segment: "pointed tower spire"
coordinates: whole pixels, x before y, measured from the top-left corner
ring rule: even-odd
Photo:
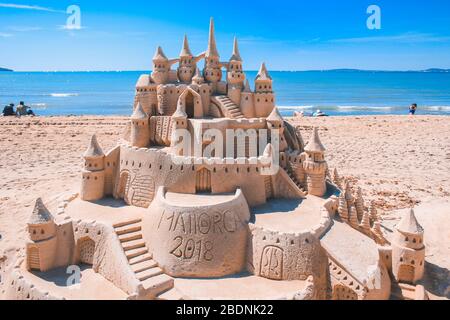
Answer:
[[[343,193],[341,193],[340,197],[339,195],[339,200],[338,213],[342,220],[348,220],[349,216],[348,207],[347,202]]]
[[[154,58],[153,56],[153,61],[168,61],[168,59],[166,55],[164,54],[163,49],[159,46],[158,46],[155,53]]]
[[[46,207],[43,202],[41,198],[38,198],[35,203],[35,205],[30,218],[28,222],[29,225],[35,225],[44,224],[53,221],[54,219],[52,215]]]
[[[207,57],[210,57],[214,56],[218,57],[219,55],[217,49],[215,37],[214,19],[211,16],[210,22],[209,37],[208,46],[206,54]]]
[[[334,184],[340,188],[342,187],[341,184],[341,179],[338,172],[337,168],[334,168],[332,180]]]
[[[193,83],[198,84],[202,84],[204,82],[204,78],[201,73],[200,69],[197,66],[194,77],[192,79]]]
[[[358,219],[362,219],[364,212],[364,201],[362,193],[362,189],[359,187],[358,186],[357,192],[355,204],[358,215]]]
[[[369,208],[370,218],[373,223],[375,223],[378,219],[378,215],[376,207],[374,202],[372,201]]]
[[[350,215],[349,220],[351,225],[354,226],[358,226],[359,224],[357,213],[356,207],[354,206],[352,206],[350,210]]]
[[[370,216],[368,211],[365,211],[363,214],[362,221],[360,226],[365,230],[370,230],[371,227],[370,222]]]
[[[401,232],[417,235],[420,235],[424,233],[424,229],[423,228],[418,222],[416,218],[415,213],[413,209],[410,209],[408,213],[404,215],[404,216],[400,222],[397,227],[397,230]]]
[[[141,104],[139,102],[135,109],[131,117],[132,120],[142,120],[147,118],[148,117],[144,110],[143,109]]]
[[[95,134],[93,135],[92,136],[88,148],[84,154],[84,158],[95,158],[104,156],[104,154],[98,142]]]
[[[240,55],[238,44],[237,38],[235,36],[234,39],[233,50],[232,57],[231,55],[230,61],[242,61],[242,59]]]
[[[267,70],[265,63],[263,62],[261,65],[260,69],[256,77],[256,80],[272,80],[272,79]]]
[[[180,53],[180,57],[188,57],[193,56],[189,46],[187,35],[184,35],[183,45],[182,49]]]
[[[243,92],[248,93],[252,93],[250,85],[248,80],[247,78],[244,86],[243,91]]]
[[[305,149],[306,152],[319,153],[324,153],[326,150],[322,143],[321,142],[318,131],[318,128],[314,126],[314,130],[309,142]]]

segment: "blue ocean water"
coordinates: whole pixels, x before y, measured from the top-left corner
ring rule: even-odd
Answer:
[[[319,109],[330,115],[370,115],[407,114],[409,105],[416,102],[419,106],[418,114],[450,115],[450,73],[412,72],[329,71],[307,71],[305,72],[270,72],[274,82],[277,103],[283,115],[290,116],[295,111],[302,111],[309,114]],[[134,92],[134,87],[139,75],[146,72],[0,72],[0,105],[24,101],[40,115],[130,115]],[[252,86],[257,72],[246,72]]]

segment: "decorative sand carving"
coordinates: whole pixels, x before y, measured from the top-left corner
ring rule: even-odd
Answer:
[[[90,271],[77,291],[90,297],[93,284],[115,287],[105,298],[148,299],[390,299],[392,288],[413,288],[416,299],[426,299],[426,294],[420,284],[424,268],[423,231],[411,211],[398,226],[392,245],[384,236],[380,227],[380,218],[373,208],[366,212],[361,191],[354,192],[348,182],[344,185],[335,169],[332,181],[327,178],[326,150],[315,127],[305,147],[302,137],[282,117],[276,108],[271,76],[263,63],[256,78],[253,92],[243,72],[243,61],[235,38],[231,59],[221,63],[215,40],[214,24],[211,20],[207,51],[194,57],[185,36],[179,59],[168,59],[160,46],[155,53],[153,72],[138,79],[134,106],[131,112],[129,137],[105,154],[93,135],[86,153],[80,193],[67,199],[54,217],[38,199],[28,225],[29,239],[26,245],[26,257],[10,275],[7,299],[70,299],[76,297],[67,290],[55,289],[37,276],[45,274],[48,280],[58,269],[81,264]],[[245,136],[242,144],[237,143],[232,157],[217,150],[210,156],[199,155],[188,147],[199,137],[203,138],[202,148],[206,149],[215,140],[207,133],[211,128],[224,134],[226,130],[269,130],[278,136],[255,148]],[[179,135],[181,128],[188,132],[190,138],[182,151],[177,143],[187,137]],[[196,64],[203,59],[206,63],[202,73]],[[227,81],[222,81],[224,68]],[[177,62],[178,70],[170,70]]]

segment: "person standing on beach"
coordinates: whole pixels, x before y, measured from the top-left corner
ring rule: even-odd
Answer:
[[[415,103],[411,105],[409,111],[410,115],[415,115],[416,112],[418,107],[416,103]]]

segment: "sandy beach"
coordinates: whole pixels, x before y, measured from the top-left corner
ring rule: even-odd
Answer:
[[[314,126],[318,126],[322,140],[328,150],[326,157],[331,169],[338,168],[340,174],[360,186],[367,201],[374,201],[384,216],[385,232],[390,231],[398,220],[401,209],[418,206],[418,218],[426,230],[427,259],[430,266],[430,273],[435,272],[435,278],[430,280],[430,289],[435,296],[449,297],[450,291],[448,276],[450,267],[450,169],[450,117],[426,116],[409,117],[395,116],[358,117],[306,118],[291,119],[292,124],[300,129],[304,140],[308,139]],[[42,197],[52,210],[61,194],[77,191],[79,184],[82,155],[91,134],[97,133],[99,142],[105,151],[114,146],[123,133],[128,119],[124,117],[68,117],[6,118],[0,117],[0,260],[12,261],[18,249],[22,247],[26,237],[26,222],[31,212],[33,201],[38,197]]]

